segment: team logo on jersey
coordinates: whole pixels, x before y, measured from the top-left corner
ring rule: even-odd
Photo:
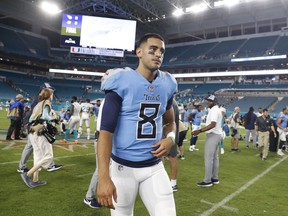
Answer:
[[[121,171],[125,168],[121,165],[118,165],[118,170]]]
[[[148,88],[149,93],[150,92],[154,92],[155,91],[155,87],[153,85],[149,85]]]

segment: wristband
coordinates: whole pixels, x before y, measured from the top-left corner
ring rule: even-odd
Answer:
[[[174,145],[175,143],[175,138],[176,136],[174,132],[169,132],[166,137],[167,138],[171,138],[173,142]]]

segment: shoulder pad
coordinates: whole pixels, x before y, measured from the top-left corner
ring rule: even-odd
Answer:
[[[102,78],[102,82],[108,79],[112,76],[120,72],[121,71],[125,70],[127,68],[113,68],[115,69],[111,69],[107,70]]]
[[[125,68],[118,68],[107,70],[104,76],[102,77],[101,82],[101,90],[114,90],[118,88],[120,84],[121,80],[121,78],[119,78],[122,73],[123,72],[131,70],[133,70],[127,67]]]

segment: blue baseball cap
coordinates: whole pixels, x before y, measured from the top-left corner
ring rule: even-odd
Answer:
[[[40,86],[40,90],[47,88],[54,90],[56,89],[53,87],[48,83],[44,83]]]
[[[210,96],[205,99],[209,101],[217,102],[217,99],[215,95],[210,95]]]

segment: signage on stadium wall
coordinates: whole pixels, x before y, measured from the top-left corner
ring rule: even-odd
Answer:
[[[70,53],[75,54],[95,55],[104,56],[120,57],[124,57],[124,51],[122,50],[112,50],[108,49],[94,48],[74,47],[70,47]]]

